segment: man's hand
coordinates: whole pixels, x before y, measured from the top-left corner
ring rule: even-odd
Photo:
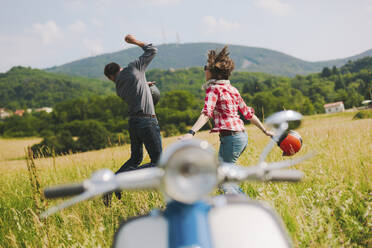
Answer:
[[[135,44],[136,40],[134,36],[130,34],[129,34],[125,36],[125,41],[130,44]]]
[[[156,82],[154,81],[152,82],[147,82],[149,87],[150,87],[156,84]]]
[[[137,45],[141,47],[142,47],[146,44],[145,43],[137,40],[133,35],[129,34],[127,35],[126,35],[124,40],[128,43],[131,44]]]

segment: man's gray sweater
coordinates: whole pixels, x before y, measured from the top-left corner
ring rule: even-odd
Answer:
[[[123,68],[115,78],[116,88],[117,95],[127,102],[129,107],[129,115],[134,116],[140,114],[144,114],[155,115],[155,111],[152,97],[151,92],[146,80],[145,71],[147,67],[155,56],[157,52],[157,48],[151,45],[153,44],[149,44],[141,48],[145,51],[139,58],[132,62],[128,64],[128,66]]]

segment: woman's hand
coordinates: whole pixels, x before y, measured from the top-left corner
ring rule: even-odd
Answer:
[[[193,135],[189,133],[186,134],[178,138],[178,140],[186,140],[194,138],[193,137]]]
[[[272,138],[275,134],[271,131],[269,131],[266,129],[262,131],[264,132],[264,134]]]

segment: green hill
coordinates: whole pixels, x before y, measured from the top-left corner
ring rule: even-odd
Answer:
[[[92,79],[60,75],[46,72],[42,70],[33,69],[22,67],[14,67],[6,73],[0,73],[0,107],[3,107],[13,109],[30,107],[34,108],[46,106],[54,106],[56,103],[71,99],[96,95],[106,95],[114,92],[114,85],[107,81],[103,81],[96,79]]]
[[[271,75],[266,73],[237,71],[232,74],[231,80],[236,87],[244,94],[254,95],[261,92],[269,91],[279,86],[286,88],[296,87],[306,96],[319,103],[319,110],[323,104],[315,99],[326,85],[330,85],[330,90],[323,92],[326,102],[341,100],[349,107],[361,101],[357,96],[352,99],[351,94],[354,90],[368,100],[372,94],[370,89],[371,79],[370,74],[372,70],[372,57],[366,57],[358,60],[347,62],[344,66],[336,68],[323,67],[322,71],[306,76],[298,76],[293,78]],[[53,106],[57,103],[72,99],[101,95],[115,94],[114,84],[106,80],[77,77],[51,73],[40,70],[21,67],[15,67],[6,73],[0,73],[0,107],[13,109],[24,108],[33,108],[47,106]],[[189,92],[201,99],[205,93],[201,90],[201,85],[204,81],[204,73],[201,68],[195,68],[171,70],[155,69],[147,71],[147,80],[156,82],[162,93],[181,89]],[[308,89],[309,85],[318,85],[318,89]]]
[[[360,54],[348,58],[318,62],[310,62],[299,59],[280,52],[262,48],[232,45],[229,45],[231,55],[236,64],[236,70],[240,71],[259,72],[263,72],[276,75],[287,76],[304,75],[321,71],[323,67],[331,67],[335,66],[339,67],[345,64],[348,60],[353,60],[367,56],[372,56],[372,49]],[[160,51],[148,69],[161,69],[198,67],[205,65],[207,51],[211,49],[223,47],[223,44],[211,43],[189,43],[185,44],[169,44],[157,46]],[[114,61],[124,66],[139,56],[142,51],[135,47],[116,52],[83,59],[55,67],[46,69],[47,71],[77,76],[83,76],[93,78],[103,78],[103,69],[106,63]]]

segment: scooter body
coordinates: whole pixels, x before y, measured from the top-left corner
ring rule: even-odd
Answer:
[[[201,201],[191,204],[186,204],[174,201],[169,202],[164,212],[156,211],[147,216],[134,218],[122,223],[117,232],[114,239],[113,247],[116,248],[122,247],[133,248],[156,247],[161,248],[192,248],[253,247],[291,247],[290,241],[281,220],[271,208],[265,204],[257,201],[250,200],[242,194],[228,194],[215,197],[206,201]]]

